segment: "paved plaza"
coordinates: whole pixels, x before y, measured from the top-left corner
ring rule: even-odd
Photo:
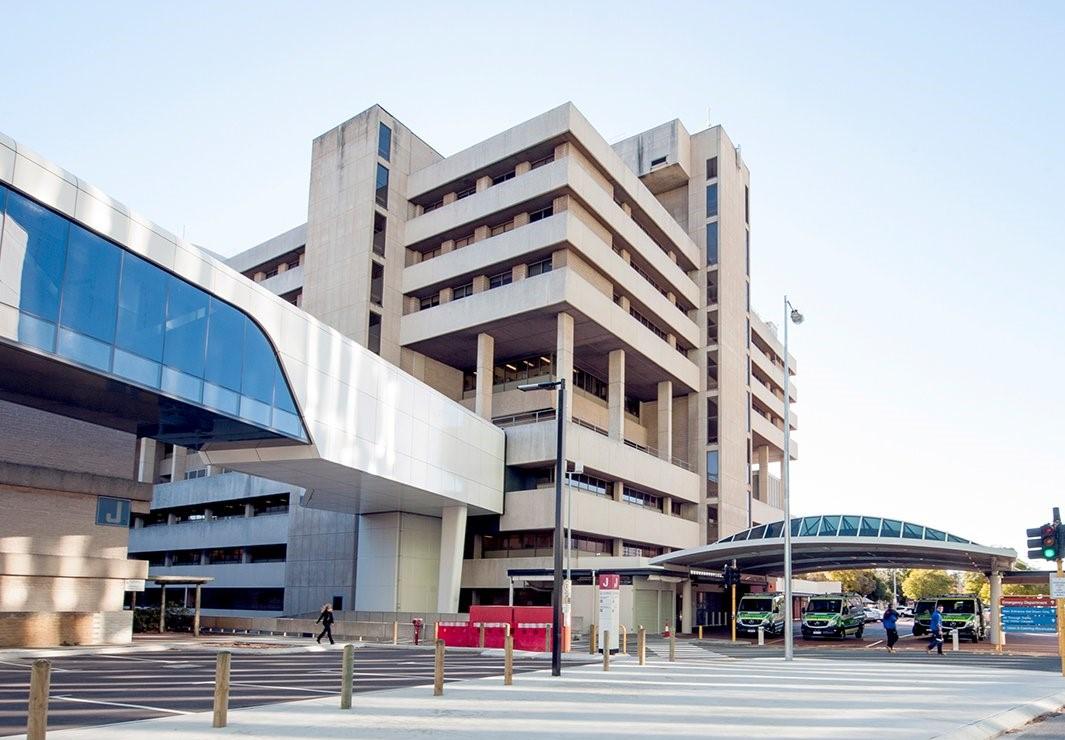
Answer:
[[[517,674],[512,687],[503,687],[498,652],[447,654],[448,676],[462,679],[447,684],[443,697],[433,697],[427,672],[387,689],[380,680],[368,686],[369,675],[356,676],[365,682],[350,711],[341,710],[329,684],[337,682],[335,669],[323,667],[324,686],[305,676],[298,685],[313,690],[311,698],[244,708],[235,700],[227,729],[211,729],[211,714],[200,710],[108,726],[108,740],[132,740],[146,737],[181,738],[425,738],[508,738],[512,740],[591,737],[738,738],[852,738],[861,736],[986,738],[1016,727],[1065,704],[1065,680],[1056,672],[1019,667],[1003,668],[959,656],[897,661],[852,651],[853,659],[799,656],[791,665],[776,657],[733,657],[689,641],[678,646],[678,662],[669,663],[662,644],[651,644],[645,667],[630,657],[617,658],[605,674],[600,663],[566,664],[561,679],[552,678],[546,669]],[[364,648],[357,652],[357,665],[377,650],[391,666],[376,677],[403,673],[410,649]],[[54,731],[49,737],[74,740],[102,737],[100,726]],[[274,683],[292,685],[292,676],[277,674]],[[248,683],[265,687],[267,678],[258,675]]]

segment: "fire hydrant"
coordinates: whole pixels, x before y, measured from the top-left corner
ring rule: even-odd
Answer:
[[[413,636],[414,644],[417,645],[419,644],[421,632],[424,622],[424,620],[420,618],[412,618],[413,632]]]
[[[669,624],[668,623],[664,626],[663,630],[662,635],[663,638],[669,638],[671,634],[671,632]]]

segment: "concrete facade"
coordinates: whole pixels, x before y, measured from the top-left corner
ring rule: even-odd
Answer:
[[[464,509],[449,522],[447,513],[360,513],[350,535],[337,540],[338,562],[355,559],[354,608],[449,611],[509,599],[507,569],[549,567],[556,426],[553,391],[520,392],[519,383],[555,377],[568,379],[566,459],[583,471],[568,479],[575,559],[588,572],[607,557],[615,568],[637,571],[656,555],[703,544],[758,523],[781,518],[778,467],[783,455],[782,404],[785,386],[795,402],[794,384],[785,381],[776,330],[751,311],[749,303],[750,175],[738,149],[719,125],[691,135],[676,119],[611,146],[571,104],[565,104],[450,156],[442,156],[378,105],[313,140],[307,223],[229,260],[229,264],[277,294],[298,292],[301,308],[506,432],[504,503],[502,514]],[[656,614],[690,615],[705,586],[691,590],[635,575],[631,590],[668,591],[678,597],[667,609],[656,600]],[[455,577],[462,583],[457,607],[440,586]],[[544,593],[520,586],[516,599],[544,603]],[[304,611],[304,599],[290,601],[286,580],[285,611]],[[215,475],[188,482],[210,491]],[[295,570],[290,532],[287,571]],[[460,575],[455,576],[455,552],[461,551]],[[425,544],[449,542],[448,553]],[[276,274],[278,263],[296,263]]]

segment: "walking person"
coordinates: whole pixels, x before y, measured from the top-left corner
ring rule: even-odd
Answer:
[[[899,616],[893,605],[889,605],[882,616],[882,623],[887,635],[887,648],[888,652],[895,652],[894,645],[898,642],[899,638],[897,627],[897,623]]]
[[[932,611],[930,623],[930,630],[931,638],[928,644],[927,653],[931,654],[935,648],[941,656],[943,653],[943,622],[942,613],[944,609],[943,605],[939,605]]]
[[[331,631],[331,627],[334,622],[333,610],[330,604],[323,605],[322,611],[316,622],[323,624],[323,630],[317,637],[317,641],[320,645],[323,636],[328,636],[330,644],[335,644]]]

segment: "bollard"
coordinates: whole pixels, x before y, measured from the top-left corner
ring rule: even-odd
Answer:
[[[485,645],[485,623],[481,622],[479,626],[479,647],[484,649]]]
[[[434,644],[439,637],[439,622],[434,622],[433,634]]]
[[[646,651],[646,630],[641,624],[638,629],[638,643],[637,647],[638,653],[638,662],[641,666],[645,665]]]
[[[700,624],[698,627],[698,639],[702,640],[703,638],[703,625]]]
[[[350,643],[343,646],[342,667],[342,687],[340,709],[350,709],[352,704],[354,657],[354,646]]]
[[[603,637],[603,671],[609,671],[610,651],[610,631],[605,629]]]
[[[393,621],[392,630],[392,644],[397,646],[398,642],[398,621]]]
[[[675,631],[671,630],[670,634],[669,655],[669,662],[675,662],[675,650],[676,646],[675,637]]]
[[[959,630],[955,628],[952,632],[952,651],[956,652],[960,650],[959,637]]]
[[[217,654],[213,714],[213,727],[218,728],[227,726],[227,722],[230,682],[230,667],[231,655],[229,651],[222,650]]]
[[[444,648],[445,650],[444,640],[436,640],[434,667],[434,681],[433,696],[439,696],[443,695],[444,672]]]
[[[546,627],[545,631],[544,652],[552,652],[551,638],[552,628],[552,624],[548,624],[544,626]]]
[[[760,646],[764,646],[765,642],[764,641],[764,628],[759,625],[757,633],[757,644]]]
[[[591,627],[589,642],[589,653],[594,655],[597,651],[598,633],[597,625],[593,623]]]
[[[504,685],[508,686],[512,685],[513,669],[513,638],[508,631],[505,637],[504,668]]]
[[[38,659],[32,664],[29,703],[27,721],[27,740],[44,740],[46,736],[50,680],[50,661],[43,659]]]
[[[621,625],[620,627],[621,633],[620,652],[625,655],[627,655],[627,629],[625,625]]]

